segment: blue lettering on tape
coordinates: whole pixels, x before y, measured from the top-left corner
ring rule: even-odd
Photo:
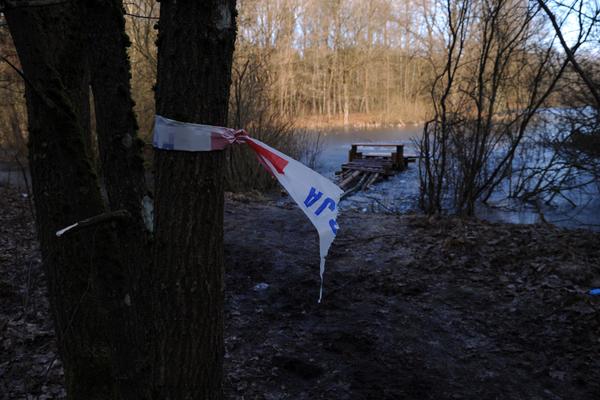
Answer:
[[[332,220],[329,220],[329,224],[331,228],[334,235],[336,235],[339,228],[336,221],[334,219],[330,219]]]
[[[326,198],[321,205],[315,212],[315,215],[319,216],[326,208],[328,208],[332,211],[334,211],[336,207],[336,204],[334,200],[330,198]]]
[[[317,192],[317,190],[313,187],[311,187],[310,191],[307,197],[304,201],[304,205],[307,207],[311,207],[313,205],[322,197],[323,193],[321,192]]]

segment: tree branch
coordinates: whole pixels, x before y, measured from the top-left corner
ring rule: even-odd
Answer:
[[[548,16],[570,63],[589,89],[596,103],[598,108],[600,108],[600,95],[593,81],[589,77],[576,60],[573,52],[566,42],[557,21],[555,16],[544,1],[545,0],[537,0],[540,6]]]
[[[159,17],[150,16],[137,14],[132,13],[124,12],[124,15],[129,16],[135,18],[147,19],[152,20],[159,20]]]
[[[0,61],[4,61],[6,63],[22,78],[26,85],[28,85],[36,95],[38,95],[47,105],[54,106],[54,103],[48,98],[39,90],[37,88],[27,77],[24,72],[20,69],[4,56],[0,55]]]
[[[131,215],[128,211],[124,210],[118,210],[114,211],[105,213],[85,219],[74,224],[66,227],[56,232],[56,237],[62,237],[65,233],[70,233],[101,224],[106,222],[119,221],[130,220]]]
[[[26,77],[22,70],[21,70],[12,63],[5,57],[1,55],[0,56],[0,61],[3,61],[9,65],[27,84],[31,84],[30,83]]]

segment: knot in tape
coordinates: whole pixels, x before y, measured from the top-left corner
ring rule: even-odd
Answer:
[[[211,131],[211,150],[221,150],[225,148],[229,145],[236,144],[244,144],[248,142],[249,136],[245,129],[240,129],[238,130],[230,128],[214,127]]]
[[[248,138],[249,138],[248,132],[244,129],[239,129],[234,132],[234,141],[231,143],[246,143]]]

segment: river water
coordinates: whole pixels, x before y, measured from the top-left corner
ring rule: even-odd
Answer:
[[[322,174],[333,179],[336,171],[340,169],[341,164],[347,161],[348,153],[352,143],[361,142],[384,142],[404,144],[405,155],[418,154],[413,141],[421,136],[422,126],[410,126],[401,128],[362,130],[357,129],[337,130],[323,133],[323,146],[317,169]],[[356,193],[342,202],[341,208],[380,213],[391,212],[397,213],[418,212],[418,199],[419,183],[416,163],[410,163],[408,169],[376,185],[369,191]],[[600,195],[596,184],[567,193],[569,198],[576,204],[575,208],[570,202],[557,200],[551,205],[540,205],[544,220],[562,227],[600,230]],[[520,202],[507,200],[506,196],[496,195],[488,206],[481,204],[477,210],[477,216],[492,221],[525,224],[541,223],[541,217],[537,207]]]

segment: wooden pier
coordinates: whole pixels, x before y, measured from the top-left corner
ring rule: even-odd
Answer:
[[[348,162],[343,164],[340,171],[336,172],[338,176],[338,184],[344,191],[342,199],[360,190],[366,190],[375,183],[379,181],[395,174],[405,169],[408,163],[416,161],[417,156],[404,156],[404,145],[395,143],[353,143],[349,152]],[[371,148],[377,148],[377,151],[365,149],[366,147]]]

